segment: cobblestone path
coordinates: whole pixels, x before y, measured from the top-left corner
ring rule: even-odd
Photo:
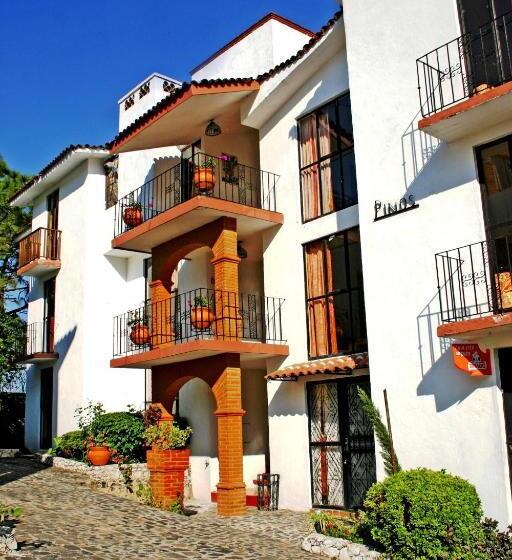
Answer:
[[[126,560],[145,558],[158,560],[203,559],[246,559],[289,560],[311,559],[316,557],[300,550],[300,543],[307,530],[304,514],[287,511],[265,512],[250,509],[247,516],[236,518],[218,518],[214,509],[188,518],[138,504],[131,500],[91,489],[82,475],[52,468],[43,468],[28,458],[0,460],[0,502],[23,507],[23,516],[15,531],[21,550],[7,558],[14,560],[20,558]]]

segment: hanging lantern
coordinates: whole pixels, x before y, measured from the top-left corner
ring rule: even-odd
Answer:
[[[206,136],[216,136],[221,134],[221,128],[215,121],[211,120],[206,127],[205,132]]]
[[[248,254],[246,250],[242,245],[242,243],[241,241],[237,241],[237,255],[240,259],[244,259],[247,258]]]

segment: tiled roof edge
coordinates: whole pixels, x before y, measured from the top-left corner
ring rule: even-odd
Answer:
[[[282,70],[298,61],[308,53],[328,32],[342,16],[343,12],[340,8],[333,16],[297,53],[288,59],[256,78],[251,77],[243,78],[228,78],[206,79],[199,81],[183,82],[182,86],[156,104],[124,129],[118,133],[114,139],[106,144],[110,148],[116,143],[124,139],[130,135],[147,120],[162,111],[181,97],[189,90],[191,86],[212,86],[236,84],[249,84],[255,80],[261,83],[269,79]]]
[[[19,190],[9,198],[9,202],[12,202],[36,183],[51,171],[67,157],[73,152],[80,149],[101,150],[106,150],[108,149],[106,145],[72,144],[63,149],[60,153],[37,174],[31,179]]]

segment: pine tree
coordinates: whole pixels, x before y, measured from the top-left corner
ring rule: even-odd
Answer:
[[[399,462],[394,451],[392,440],[388,430],[382,420],[380,412],[369,396],[361,387],[357,387],[359,397],[361,401],[362,407],[372,424],[381,448],[381,456],[384,462],[385,473],[389,476],[401,470]]]
[[[25,368],[16,363],[17,351],[24,343],[24,333],[22,315],[27,308],[28,284],[26,280],[17,277],[16,272],[18,268],[18,245],[15,239],[31,224],[31,208],[12,207],[9,202],[9,198],[21,188],[30,177],[24,175],[8,167],[4,160],[0,155],[0,391],[18,386]]]

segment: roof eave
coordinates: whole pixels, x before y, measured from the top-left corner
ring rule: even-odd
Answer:
[[[31,203],[36,197],[41,195],[49,188],[59,182],[85,160],[97,158],[105,159],[110,156],[108,149],[104,148],[100,149],[96,148],[77,148],[69,153],[49,170],[39,175],[26,187],[13,196],[10,201],[11,206],[17,206],[22,207]]]

